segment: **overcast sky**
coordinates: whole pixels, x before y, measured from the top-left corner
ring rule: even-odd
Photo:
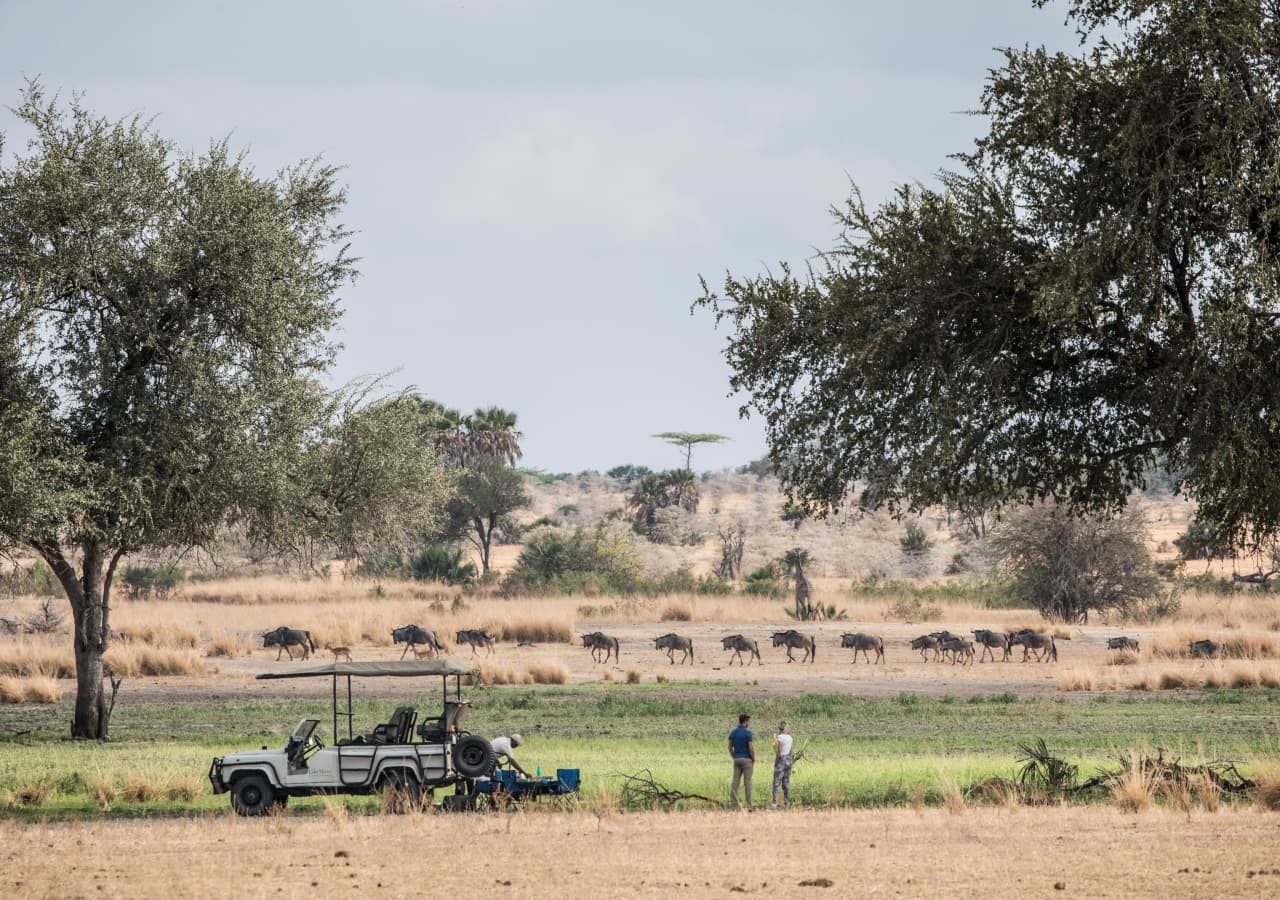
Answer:
[[[15,105],[24,77],[39,77],[50,90],[84,91],[88,107],[112,116],[144,111],[163,134],[193,152],[228,134],[263,174],[313,154],[344,166],[361,278],[345,292],[337,381],[396,369],[391,380],[456,407],[498,404],[518,412],[528,465],[554,471],[603,470],[628,461],[662,468],[682,463],[682,455],[649,435],[666,430],[719,431],[733,441],[694,453],[698,470],[741,464],[765,453],[761,422],[740,420],[710,315],[688,313],[702,274],[718,285],[726,270],[747,275],[783,260],[800,264],[836,235],[827,208],[845,197],[852,177],[872,202],[906,181],[928,178],[983,128],[971,110],[1002,45],[1073,46],[1061,3],[1036,11],[1029,0],[899,0],[895,2],[478,2],[79,2],[0,0],[0,84],[4,106]],[[7,112],[0,126],[15,151],[25,137]]]

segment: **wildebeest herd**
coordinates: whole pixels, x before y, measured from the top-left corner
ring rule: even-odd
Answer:
[[[996,651],[1000,651],[1002,662],[1012,661],[1014,647],[1022,647],[1021,661],[1056,662],[1059,656],[1054,636],[1027,628],[1012,631],[972,629],[972,639],[945,630],[927,633],[910,640],[909,648],[920,653],[922,660],[964,665],[996,660]],[[391,630],[393,645],[405,644],[401,659],[411,652],[416,658],[435,657],[446,649],[434,630],[411,624]],[[277,661],[284,652],[294,659],[293,648],[300,648],[304,661],[317,649],[309,631],[282,626],[262,634],[263,647],[278,646]],[[787,662],[813,663],[816,659],[817,637],[792,629],[771,633],[772,647],[785,649]],[[886,662],[885,641],[878,635],[859,632],[841,634],[839,648],[852,650],[855,664],[860,653],[868,664]],[[763,664],[758,641],[738,633],[721,638],[723,651],[730,653],[729,665]],[[583,648],[588,649],[595,663],[620,662],[620,639],[597,631],[579,635]],[[675,652],[681,653],[680,664],[695,664],[693,638],[672,632],[654,638],[654,649],[665,652],[671,665],[676,665]],[[480,650],[492,655],[497,637],[483,629],[459,629],[455,634],[456,646],[470,646],[473,656]],[[1221,647],[1212,640],[1191,641],[1188,654],[1194,658],[1217,658]],[[1137,639],[1121,635],[1107,639],[1108,650],[1135,653],[1140,650]],[[349,647],[329,647],[335,658],[350,658]],[[797,660],[797,650],[804,654]]]

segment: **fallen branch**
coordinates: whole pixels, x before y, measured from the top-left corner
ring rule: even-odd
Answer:
[[[720,808],[724,805],[721,801],[703,795],[687,793],[669,788],[656,780],[651,771],[646,769],[633,774],[619,774],[623,781],[621,799],[624,807],[638,809],[668,808],[683,801],[701,801]]]

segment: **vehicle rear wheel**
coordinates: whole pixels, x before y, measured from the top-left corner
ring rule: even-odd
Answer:
[[[382,776],[378,784],[383,808],[388,812],[394,814],[404,814],[421,808],[421,788],[416,778],[406,772],[390,772]]]
[[[267,814],[275,808],[283,808],[287,801],[287,795],[278,797],[266,777],[257,773],[250,773],[239,778],[234,782],[231,792],[231,804],[235,812],[243,816],[259,816]]]
[[[459,740],[453,749],[453,766],[458,773],[467,778],[477,778],[489,776],[494,770],[496,763],[496,755],[489,741],[478,735],[466,735]]]

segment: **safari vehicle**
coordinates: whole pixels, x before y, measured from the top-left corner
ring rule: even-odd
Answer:
[[[490,775],[495,769],[495,754],[488,740],[461,730],[470,705],[461,699],[461,679],[472,670],[446,660],[349,662],[257,675],[259,679],[331,677],[333,743],[326,746],[319,733],[320,719],[303,719],[282,747],[232,753],[214,759],[209,774],[214,794],[229,792],[233,810],[244,816],[262,815],[286,805],[289,797],[322,794],[369,794],[383,791],[393,812],[417,806],[424,792],[453,786],[456,797],[444,798],[448,808],[469,808],[476,780]],[[414,706],[399,706],[388,720],[364,734],[353,731],[352,677],[415,677],[437,676],[442,679],[443,694],[440,715],[420,720]],[[340,708],[339,681],[346,678],[345,708]],[[345,719],[345,736],[341,736],[340,719]]]

